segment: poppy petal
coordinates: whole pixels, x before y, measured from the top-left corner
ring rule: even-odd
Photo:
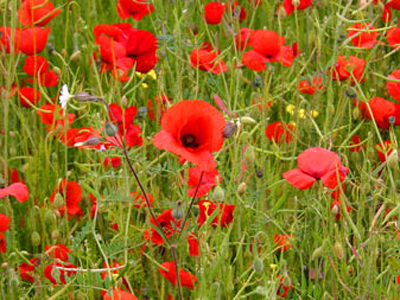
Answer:
[[[295,187],[301,190],[309,189],[313,184],[316,180],[316,179],[302,172],[301,170],[297,169],[293,169],[286,172],[282,175],[285,180],[289,183]]]
[[[29,194],[28,187],[24,184],[20,182],[16,182],[5,188],[1,189],[0,190],[0,198],[3,198],[7,196],[12,196],[16,198],[18,202],[22,203],[26,201],[29,197]]]

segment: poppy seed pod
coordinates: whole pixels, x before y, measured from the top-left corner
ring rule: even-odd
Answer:
[[[111,123],[107,122],[105,126],[105,134],[106,132],[107,136],[110,136],[111,137],[116,135],[118,131],[118,128],[114,125]]]

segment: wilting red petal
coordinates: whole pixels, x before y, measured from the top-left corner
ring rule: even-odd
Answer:
[[[3,198],[7,196],[12,196],[16,198],[18,202],[22,203],[29,199],[29,193],[28,188],[25,184],[20,182],[16,182],[3,189],[0,189],[0,198]]]
[[[295,187],[301,190],[309,189],[313,184],[316,180],[316,179],[302,172],[301,170],[297,169],[293,169],[286,172],[282,175],[285,180],[289,183]]]

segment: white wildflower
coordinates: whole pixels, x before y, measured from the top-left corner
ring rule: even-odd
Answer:
[[[61,93],[59,97],[59,103],[63,109],[65,108],[67,103],[69,99],[73,97],[69,92],[67,84],[64,84],[61,89]]]

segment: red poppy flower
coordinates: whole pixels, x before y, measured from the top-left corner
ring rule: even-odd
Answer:
[[[400,101],[400,83],[398,82],[388,81],[386,85],[389,95],[393,97],[395,100]],[[388,77],[388,78],[396,80],[400,80],[400,70],[394,70]]]
[[[251,46],[251,39],[253,31],[249,28],[241,28],[239,32],[235,37],[235,43],[238,50],[242,50],[246,48],[247,47]]]
[[[336,200],[332,202],[331,206],[331,210],[335,217],[335,220],[338,221],[340,220],[341,213],[340,202],[337,200]],[[350,206],[347,206],[346,210],[350,213],[352,209],[351,208]]]
[[[373,115],[373,117],[377,125],[377,126],[383,129],[388,129],[390,126],[390,118],[393,117],[395,118],[395,126],[400,121],[397,117],[399,113],[397,106],[393,103],[383,98],[379,97],[375,97],[368,101],[369,106],[372,112],[372,117],[370,112],[366,104],[361,102],[357,104],[361,111],[363,116],[371,120]]]
[[[0,26],[0,50],[4,49],[6,53],[10,53],[11,45],[12,29],[11,27]]]
[[[31,104],[36,105],[40,100],[40,91],[31,87],[23,87],[18,90],[19,98],[19,100],[22,106],[29,108],[31,107]]]
[[[391,9],[398,10],[400,10],[400,1],[398,0],[390,0],[385,4],[384,9],[382,14],[382,18],[383,22],[389,22],[391,19],[392,18]]]
[[[279,286],[277,290],[277,294],[279,297],[286,298],[288,293],[288,291],[293,289],[292,281],[288,278],[283,276],[278,275],[275,277],[279,279]]]
[[[291,15],[294,11],[295,9],[302,10],[303,10],[312,5],[312,0],[302,0],[298,1],[298,3],[297,7],[294,6],[293,1],[294,0],[284,0],[283,2],[283,6],[287,15]]]
[[[361,48],[371,49],[378,42],[377,40],[378,32],[372,30],[376,30],[376,27],[368,23],[362,24],[364,23],[358,23],[354,25],[349,29],[348,30],[348,36],[349,38],[353,36],[356,36],[349,41],[355,46]]]
[[[215,227],[219,224],[223,227],[227,227],[233,220],[233,213],[236,206],[235,205],[231,205],[220,203],[219,206],[219,211],[217,216],[213,220],[211,224]],[[200,211],[198,220],[199,228],[205,223],[209,216],[211,216],[216,209],[217,205],[208,200],[200,200],[198,204]]]
[[[17,29],[15,35],[15,40],[16,50],[22,52],[27,55],[32,55],[37,54],[44,50],[46,45],[48,36],[50,32],[50,28],[31,27],[29,28],[21,29]]]
[[[57,285],[57,281],[53,276],[53,270],[56,266],[59,267],[67,268],[72,269],[77,269],[76,265],[70,264],[63,264],[56,262],[58,263],[53,263],[45,267],[44,273],[44,277],[51,281],[51,282],[55,287]],[[65,285],[66,283],[65,276],[71,277],[72,274],[76,274],[76,271],[69,271],[71,270],[66,271],[62,269],[58,269],[59,275],[60,283]]]
[[[216,186],[217,182],[217,175],[221,183],[222,179],[219,175],[219,172],[215,169],[209,172],[204,172],[198,191],[195,198],[200,198],[206,195],[212,188]],[[199,181],[202,171],[197,167],[189,168],[188,185],[190,187],[192,187],[188,189],[188,196],[193,197],[198,185],[199,185]]]
[[[121,158],[119,157],[106,157],[104,160],[103,165],[107,167],[108,166],[112,167],[113,168],[117,168],[121,166]]]
[[[293,139],[291,132],[295,132],[294,131],[295,128],[293,124],[289,124],[287,123],[285,124],[279,121],[275,121],[277,122],[271,123],[266,126],[265,133],[267,137],[270,141],[273,141],[279,144],[284,142],[288,143],[292,141]]]
[[[396,48],[400,46],[400,27],[396,27],[388,30],[386,34],[388,44],[393,48]]]
[[[205,17],[207,24],[214,25],[219,24],[222,20],[223,14],[225,9],[225,5],[222,4],[217,2],[210,2],[204,6],[205,16]]]
[[[106,25],[102,24],[95,26],[94,30],[95,40],[96,44],[100,46],[100,54],[102,61],[101,73],[112,69],[114,77],[123,81],[128,80],[127,73],[134,66],[136,71],[144,73],[153,69],[158,61],[156,54],[157,46],[157,41],[154,35],[148,31],[135,29],[129,23],[120,23],[122,24]]]
[[[10,219],[9,217],[5,215],[0,213],[0,232],[4,232],[8,230],[9,228]]]
[[[317,89],[319,90],[323,90],[324,88],[324,86],[322,82],[322,77],[315,75],[313,78],[311,85],[309,83],[307,80],[301,80],[299,83],[299,89],[300,93],[310,94],[311,95],[315,93]]]
[[[136,191],[135,191],[130,194],[133,196],[133,199],[132,199],[135,204],[132,206],[139,209],[143,207],[147,207],[147,206],[144,195],[140,194]],[[151,195],[147,193],[147,195],[149,202],[149,203],[152,208],[153,199]]]
[[[190,232],[189,236],[188,234],[188,238],[189,252],[190,256],[198,256],[199,254],[199,240],[197,236],[192,232]]]
[[[104,293],[103,298],[103,300],[137,300],[138,298],[134,295],[130,293],[125,291],[122,289],[118,289],[114,288],[112,292],[112,295],[108,295],[107,293]]]
[[[53,4],[48,0],[24,0],[18,10],[18,19],[21,24],[27,26],[37,25],[38,26],[45,26],[55,17],[62,11],[59,9],[56,10]]]
[[[39,263],[40,262],[39,259],[35,258],[29,260],[30,264],[26,262],[19,265],[19,271],[20,277],[24,280],[28,281],[32,283],[34,282],[33,273],[35,269],[35,268]]]
[[[191,162],[196,165],[202,170],[210,172],[217,167],[214,158],[211,153],[220,150],[223,144],[223,137],[222,133],[225,127],[226,122],[221,112],[205,101],[197,100],[183,100],[169,108],[164,115],[161,122],[162,130],[153,137],[153,143],[157,148],[166,150],[178,155],[182,158]]]
[[[291,248],[293,247],[290,241],[292,238],[292,236],[287,234],[282,234],[276,233],[276,234],[274,237],[274,241],[277,247],[277,251],[279,252],[283,251],[285,252]]]
[[[383,141],[383,143],[378,143],[380,144],[375,145],[379,159],[381,162],[385,162],[387,157],[392,153],[394,149],[394,144],[393,146],[392,141],[388,140],[389,141]]]
[[[341,81],[345,80],[349,78],[351,79],[351,84],[355,85],[354,78],[361,83],[366,79],[361,75],[363,75],[364,69],[366,63],[365,60],[359,58],[351,55],[349,60],[345,60],[345,56],[339,56],[336,64],[333,70],[331,70],[327,73],[331,73],[333,80],[337,81],[337,80]]]
[[[154,9],[153,5],[148,2],[148,0],[119,0],[117,4],[117,8],[119,16],[123,19],[128,19],[126,18],[132,17],[135,21],[139,21],[145,16],[153,12],[155,10]]]
[[[177,285],[177,278],[176,269],[174,261],[170,261],[172,262],[165,262],[160,265],[169,270],[167,271],[166,271],[162,268],[158,268],[158,272],[162,275],[175,286]],[[197,280],[196,276],[180,268],[179,273],[179,277],[181,285],[188,288],[189,289],[194,289],[194,284]]]
[[[357,135],[353,135],[351,139],[350,145],[351,147],[349,148],[351,152],[359,152],[363,146],[361,145],[359,145],[362,141],[360,137]]]
[[[50,257],[54,259],[58,259],[62,261],[67,262],[69,258],[69,254],[67,253],[72,253],[72,249],[71,251],[69,248],[62,244],[58,244],[56,245],[49,245],[45,247],[45,251]]]
[[[400,275],[399,275],[396,280],[399,285],[400,285]]]
[[[77,182],[69,181],[67,183],[66,179],[62,179],[58,187],[53,192],[50,198],[50,201],[53,202],[57,193],[60,193],[66,200],[66,206],[67,213],[69,217],[76,215],[82,215],[82,211],[78,203],[82,200],[82,191],[80,186]],[[59,210],[61,214],[64,214],[65,210],[64,204]]]
[[[218,54],[212,50],[211,46],[209,44],[206,48],[198,49],[194,49],[191,53],[190,58],[191,66],[204,71],[208,71],[214,74],[218,74],[227,71],[227,68],[223,60],[218,58]]]
[[[58,85],[58,77],[56,73],[52,70],[48,70],[49,66],[48,61],[44,57],[37,55],[30,55],[25,60],[25,64],[23,69],[28,75],[36,78],[39,84],[48,87],[52,87]],[[29,78],[28,81],[33,83],[35,81]]]
[[[298,168],[288,171],[283,174],[283,178],[289,183],[295,187],[301,190],[309,189],[314,183],[318,179],[322,180],[323,185],[332,189],[336,187],[338,183],[337,177],[339,177],[339,181],[342,182],[345,178],[349,170],[342,165],[340,157],[335,153],[326,149],[318,147],[310,148],[301,153],[298,157]]]
[[[12,184],[5,188],[0,189],[0,199],[5,197],[8,196],[13,196],[18,202],[22,203],[29,199],[29,193],[28,188],[25,184],[20,182],[17,182]]]
[[[7,249],[6,246],[6,242],[4,234],[1,231],[0,233],[0,253],[6,253]]]
[[[141,132],[140,126],[132,124],[136,115],[137,111],[136,107],[134,106],[127,107],[124,112],[119,105],[115,104],[110,104],[109,106],[113,114],[114,119],[109,111],[109,116],[113,123],[116,120],[118,127],[120,135],[125,137],[126,146],[131,147],[137,145],[142,146],[142,139],[139,135]]]
[[[173,218],[172,213],[172,209],[168,209],[163,212],[157,217],[157,221],[160,225],[161,226],[166,237],[169,238],[177,231],[181,224],[181,220],[177,221]],[[162,236],[153,228],[151,228],[151,238],[149,235],[148,230],[145,234],[145,239],[150,240],[151,240],[153,244],[157,245],[161,245],[165,242]],[[156,227],[156,223],[152,217],[151,222]]]
[[[293,62],[293,49],[289,46],[284,46],[285,40],[284,36],[279,36],[275,31],[261,30],[255,30],[251,35],[251,44],[250,44],[253,48],[253,50],[247,51],[243,54],[243,58],[242,63],[247,67],[253,70],[258,72],[264,70],[266,67],[266,62],[279,62],[286,66],[291,66]]]
[[[17,169],[15,168],[11,169],[13,170],[8,170],[8,173],[9,183],[16,183],[18,182],[25,183],[24,179],[20,175]],[[0,193],[1,195],[1,191]]]
[[[41,121],[45,124],[47,125],[47,129],[48,131],[56,129],[59,124],[61,128],[64,128],[65,120],[63,114],[64,116],[64,111],[60,108],[57,106],[53,104],[47,104],[40,107],[41,110],[36,110],[37,114],[41,117]],[[75,114],[68,114],[67,118],[68,126],[72,126],[71,125],[75,117]]]

